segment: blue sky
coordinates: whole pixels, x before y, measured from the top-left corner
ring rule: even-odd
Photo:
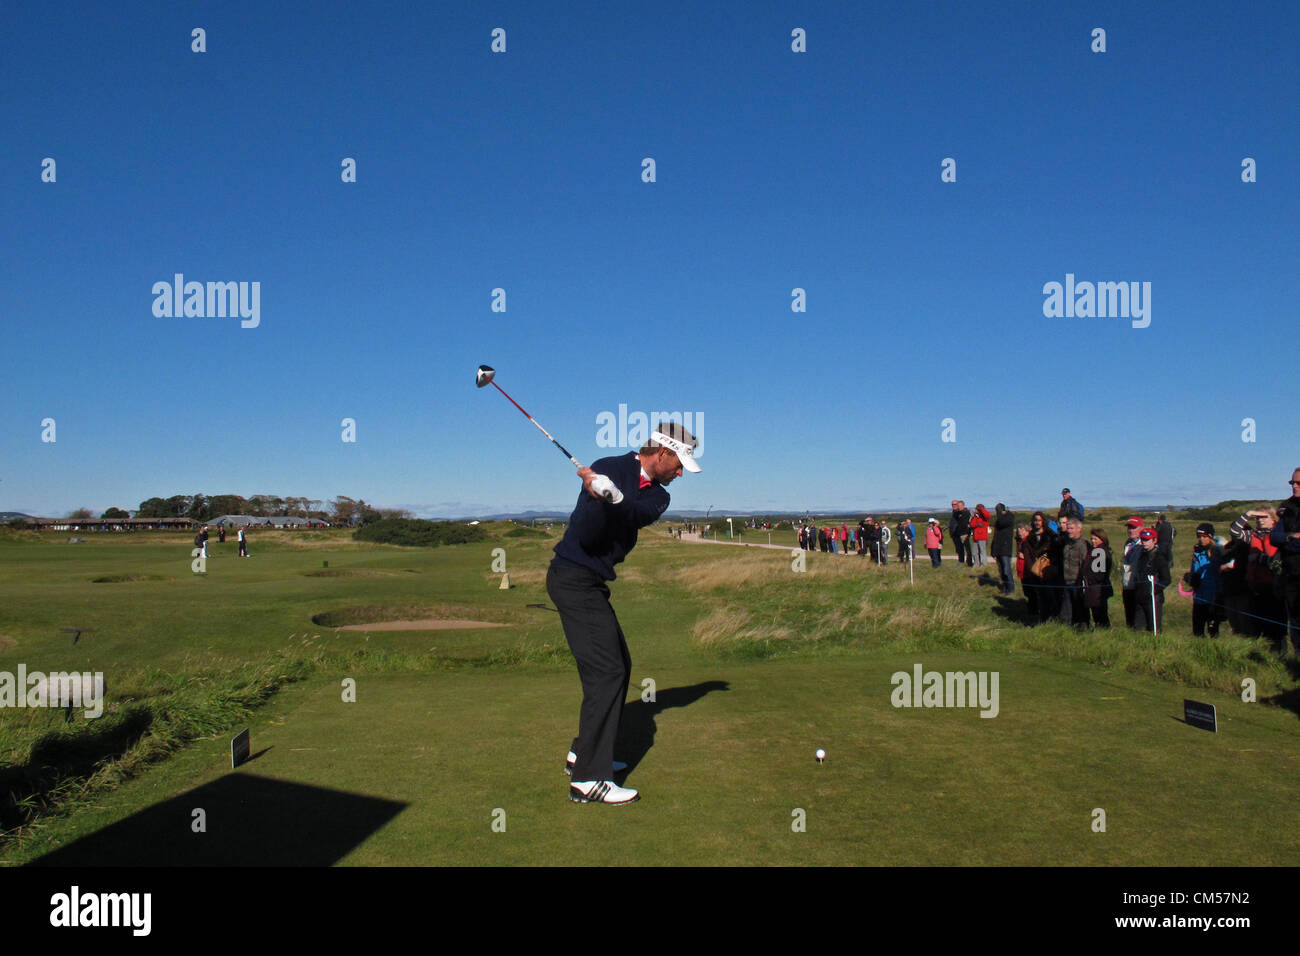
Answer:
[[[1065,484],[1087,505],[1286,497],[1285,478],[1300,461],[1293,393],[1300,192],[1286,165],[1298,152],[1297,4],[958,3],[356,4],[11,5],[0,86],[0,350],[0,509],[52,515],[182,493],[347,495],[432,516],[571,507],[578,487],[570,466],[499,394],[470,384],[479,363],[583,462],[617,451],[596,445],[601,412],[680,410],[702,421],[702,471],[672,484],[674,509],[935,508],[952,499],[1048,506]],[[1043,285],[1080,280],[1151,283],[1151,319],[1045,317]],[[258,281],[260,320],[154,315],[154,283]],[[955,158],[957,182],[941,183],[941,161]],[[356,159],[357,182],[340,181],[343,158]],[[206,53],[191,52],[192,28],[206,30]],[[1243,158],[1257,161],[1257,182],[1242,183]],[[807,31],[807,53],[791,51],[793,29]],[[1106,53],[1090,51],[1095,27],[1106,29]],[[56,160],[56,182],[41,182],[43,158]],[[356,442],[341,441],[343,418],[356,420]],[[506,53],[489,49],[496,27],[506,30]],[[806,312],[791,311],[793,289],[806,290]],[[643,158],[655,159],[656,182],[642,182]],[[506,312],[492,312],[494,288],[506,290]],[[1256,442],[1242,442],[1243,418],[1255,420]],[[56,442],[41,441],[45,418],[56,420]],[[943,419],[954,419],[956,441],[942,441]]]

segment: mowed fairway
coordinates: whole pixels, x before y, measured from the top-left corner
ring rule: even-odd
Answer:
[[[116,687],[155,709],[143,742],[183,703],[199,708],[185,678],[216,684],[242,667],[297,663],[305,670],[240,719],[63,806],[2,844],[5,862],[98,863],[336,863],[360,865],[612,864],[1110,865],[1293,864],[1300,854],[1282,814],[1299,794],[1300,725],[1292,711],[1208,686],[1193,689],[1145,673],[1020,646],[1028,630],[992,611],[993,598],[964,571],[946,568],[908,590],[898,567],[875,569],[854,558],[809,557],[809,573],[792,573],[788,553],[681,543],[648,533],[612,590],[635,662],[619,756],[633,764],[625,782],[644,796],[625,808],[571,804],[561,764],[576,725],[580,688],[555,613],[526,605],[547,602],[541,579],[552,539],[510,539],[497,527],[490,543],[421,550],[357,546],[337,535],[269,540],[245,562],[217,553],[205,579],[191,574],[184,540],[0,542],[0,632],[18,642],[0,650],[0,669],[74,667],[106,672],[111,722],[131,704]],[[997,671],[1000,712],[988,720],[975,708],[896,708],[890,676],[918,664],[928,671]],[[508,623],[503,629],[341,633],[313,624],[312,616],[356,607],[434,608],[450,616]],[[61,716],[27,710],[2,712],[5,763],[23,763],[36,733],[63,729]],[[1186,695],[1218,705],[1221,733],[1211,734],[1181,723]],[[227,737],[251,726],[255,760],[231,773]],[[494,546],[506,548],[513,589],[501,592],[489,570]],[[1290,679],[1266,660],[1256,666],[1261,687]],[[57,628],[71,624],[97,628],[74,648]],[[104,573],[156,575],[160,580],[91,584]],[[1194,656],[1176,637],[1159,654]],[[193,832],[194,809],[204,810],[206,832]],[[355,680],[355,702],[345,702],[345,677]],[[641,699],[644,679],[654,681],[654,701]],[[1094,832],[1095,810],[1105,810],[1105,832]],[[728,620],[737,633],[721,639],[715,629]],[[78,718],[74,735],[95,725]]]

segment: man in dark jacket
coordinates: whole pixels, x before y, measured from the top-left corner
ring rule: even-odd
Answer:
[[[904,517],[899,523],[897,529],[897,553],[901,562],[906,562],[911,559],[913,552],[913,544],[915,537],[915,530],[910,518]],[[887,554],[887,546],[882,549],[882,554]]]
[[[1157,535],[1157,548],[1172,568],[1173,561],[1173,542],[1175,535],[1175,530],[1170,522],[1166,520],[1165,516],[1162,512],[1158,518],[1155,528]]]
[[[1080,502],[1073,498],[1069,488],[1062,488],[1062,500],[1058,514],[1058,523],[1064,534],[1065,520],[1072,518],[1076,518],[1082,521],[1084,517],[1084,510]]]
[[[567,641],[577,663],[583,691],[578,733],[565,765],[572,778],[569,798],[576,802],[629,803],[640,798],[637,791],[615,785],[613,753],[630,678],[631,663],[627,643],[609,599],[608,582],[616,578],[614,567],[636,546],[639,529],[656,522],[671,502],[665,487],[685,470],[700,472],[692,454],[699,442],[678,423],[661,422],[640,452],[601,459],[577,471],[584,485],[563,537],[556,546],[547,577],[547,590],[558,611]],[[600,493],[602,476],[622,493],[622,500],[614,504]]]
[[[1160,632],[1162,625],[1162,613],[1165,589],[1169,586],[1171,578],[1169,564],[1158,548],[1158,536],[1155,528],[1143,528],[1139,534],[1142,550],[1137,567],[1137,586],[1135,590],[1135,629]]]
[[[1278,519],[1274,524],[1268,540],[1279,549],[1277,555],[1281,558],[1281,584],[1288,622],[1288,638],[1283,644],[1284,650],[1293,657],[1300,649],[1300,468],[1296,468],[1290,478],[1291,497],[1278,505]]]
[[[965,507],[963,502],[955,499],[952,503],[952,516],[950,520],[950,534],[954,542],[958,562],[973,566],[973,556],[970,552],[970,512]]]
[[[1076,518],[1067,518],[1065,522],[1065,533],[1062,537],[1062,581],[1061,602],[1059,618],[1061,622],[1076,626],[1087,625],[1088,613],[1083,600],[1083,578],[1088,556],[1088,546],[1082,536],[1082,522]]]
[[[1139,535],[1144,525],[1143,519],[1137,516],[1132,516],[1125,521],[1129,538],[1125,541],[1122,557],[1122,572],[1121,576],[1122,594],[1126,625],[1131,628],[1136,628],[1137,592],[1138,581],[1137,570],[1143,550]]]
[[[1015,593],[1014,574],[1014,516],[1003,503],[998,503],[995,508],[991,554],[997,562],[1000,578],[1000,593],[1008,595]]]

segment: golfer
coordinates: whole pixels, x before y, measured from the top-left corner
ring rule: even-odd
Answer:
[[[583,692],[578,731],[565,765],[572,778],[569,794],[572,801],[623,804],[639,799],[638,791],[618,786],[612,779],[616,771],[627,768],[612,758],[630,678],[631,663],[626,641],[610,602],[608,585],[616,576],[614,568],[636,546],[638,530],[655,522],[669,506],[670,497],[665,488],[685,470],[695,473],[701,470],[692,456],[699,442],[679,424],[660,422],[647,444],[636,453],[601,459],[577,472],[584,486],[547,574],[547,591],[558,610],[567,641],[577,664]],[[622,501],[616,505],[602,498],[591,486],[603,474],[623,493]]]

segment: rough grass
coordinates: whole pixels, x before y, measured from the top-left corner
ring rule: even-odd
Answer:
[[[28,710],[29,722],[39,728],[57,719],[57,729],[46,729],[28,747],[12,746],[2,750],[5,766],[0,771],[0,829],[18,838],[37,816],[60,812],[97,793],[113,789],[151,765],[199,738],[230,729],[286,684],[304,678],[314,668],[305,660],[277,660],[216,671],[173,675],[147,669],[127,677],[119,693],[110,692],[103,716],[96,720],[77,720],[65,725],[55,711]]]
[[[978,575],[961,567],[917,568],[915,586],[897,564],[879,569],[860,558],[807,554],[807,571],[794,573],[788,553],[764,549],[740,553],[719,547],[713,560],[666,570],[661,578],[703,598],[707,609],[691,630],[696,643],[731,658],[750,659],[863,647],[921,651],[942,649],[993,650],[1033,653],[1151,676],[1193,687],[1240,695],[1243,678],[1252,677],[1262,698],[1280,696],[1295,685],[1286,665],[1264,641],[1228,636],[1212,640],[1191,637],[1180,616],[1191,617],[1187,608],[1170,600],[1167,630],[1158,636],[1121,627],[1083,632],[1055,623],[1031,627],[991,614],[992,589],[978,586]],[[1118,598],[1111,601],[1112,615],[1123,612]]]

